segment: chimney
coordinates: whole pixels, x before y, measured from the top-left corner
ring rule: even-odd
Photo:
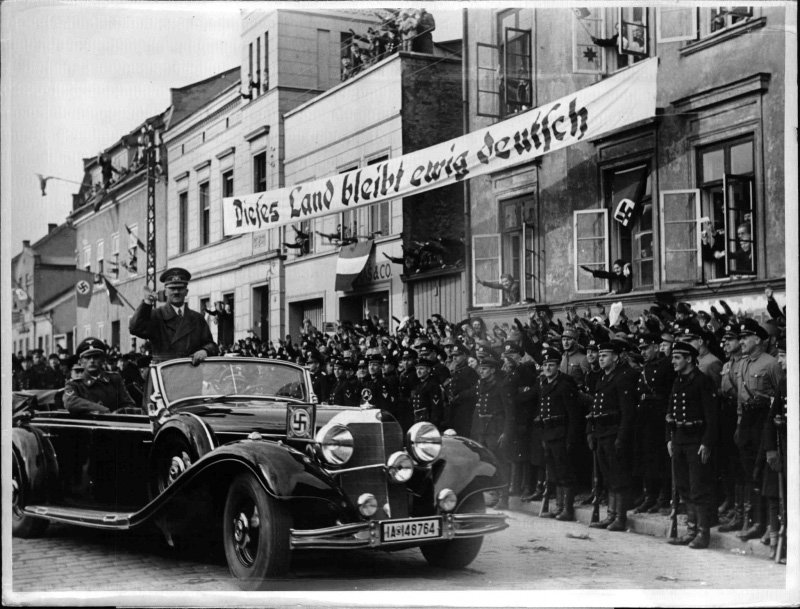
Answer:
[[[52,233],[57,227],[58,225],[55,223],[48,223],[48,234]]]
[[[23,240],[23,248],[30,247],[30,240]]]

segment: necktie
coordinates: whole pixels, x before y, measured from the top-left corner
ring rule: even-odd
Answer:
[[[182,317],[183,315],[182,308],[178,308],[180,309],[177,309],[177,313],[178,317]]]

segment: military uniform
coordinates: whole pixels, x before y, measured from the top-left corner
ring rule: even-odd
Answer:
[[[203,315],[183,305],[183,314],[179,315],[171,304],[154,307],[144,300],[130,318],[129,329],[132,335],[150,341],[153,363],[158,363],[172,359],[190,356],[197,351],[203,349],[209,356],[218,355],[218,348],[214,342],[207,322]],[[169,269],[162,274],[161,280],[167,286],[179,283],[186,284],[191,276],[188,272],[182,269]]]
[[[561,357],[559,370],[563,373],[570,375],[579,387],[584,385],[586,376],[590,370],[590,366],[584,353],[580,351],[579,347],[576,344],[571,351],[565,351]]]
[[[330,395],[329,403],[337,405],[348,406],[358,406],[360,403],[360,385],[356,378],[343,375],[336,383]]]
[[[115,411],[128,408],[137,410],[137,406],[126,390],[122,377],[118,374],[101,370],[98,374],[92,375],[86,369],[79,379],[70,379],[66,384],[63,399],[64,407],[72,414],[78,415],[92,413],[102,413]],[[93,355],[105,355],[105,347],[102,342],[94,338],[86,338],[76,349],[78,357],[89,357]]]
[[[645,362],[639,374],[635,391],[636,411],[634,437],[634,462],[638,465],[636,474],[640,474],[644,482],[645,496],[643,502],[635,508],[635,512],[656,511],[669,500],[669,455],[663,442],[664,424],[669,396],[674,378],[674,370],[670,359],[658,353],[655,359]],[[640,339],[640,347],[658,343],[657,335]]]
[[[445,399],[444,392],[436,377],[431,373],[426,379],[421,381],[411,392],[410,403],[413,415],[413,422],[416,423],[426,421],[430,422],[439,427],[443,426]],[[421,361],[418,366],[422,364]]]
[[[786,387],[786,378],[784,377],[772,402],[771,408],[763,429],[761,448],[761,458],[763,470],[762,491],[768,502],[768,518],[771,555],[771,559],[776,557],[778,532],[781,527],[780,519],[785,517],[787,511],[786,506],[788,501],[787,492],[787,437],[788,405]],[[783,501],[783,510],[781,510],[781,496]],[[786,546],[784,542],[784,552]]]
[[[673,472],[678,493],[686,502],[690,525],[694,522],[695,528],[686,536],[678,540],[678,543],[688,544],[693,548],[707,548],[714,494],[714,470],[711,460],[703,464],[699,451],[701,445],[712,450],[718,434],[718,408],[717,395],[712,381],[695,367],[686,374],[677,374],[673,384],[668,405],[666,441],[672,443],[672,456]],[[679,342],[673,347],[673,353],[684,353],[696,356],[697,352],[691,345]]]
[[[573,452],[580,443],[585,420],[585,416],[577,385],[572,376],[559,371],[554,378],[548,379],[542,375],[540,379],[538,397],[538,414],[535,421],[540,428],[548,470],[551,471],[557,486],[557,502],[558,506],[555,517],[560,520],[574,521],[573,504],[577,479],[574,465]],[[558,352],[553,349],[546,349],[553,354],[543,356],[543,362],[558,357]]]
[[[771,400],[777,393],[783,373],[776,359],[765,352],[759,350],[749,355],[744,355],[738,367],[737,384],[737,426],[734,440],[738,450],[746,482],[744,488],[744,517],[743,528],[739,536],[744,539],[759,537],[765,532],[765,506],[760,490],[760,480],[755,467],[764,426],[768,413]],[[753,319],[744,319],[739,326],[739,335],[743,338],[748,335],[757,335],[764,344],[769,338],[768,332]],[[752,507],[752,526],[748,526]]]
[[[728,518],[719,528],[720,533],[741,529],[743,524],[745,487],[750,481],[745,476],[738,450],[734,440],[738,417],[737,390],[742,360],[741,351],[731,353],[729,359],[722,365],[719,395],[720,412],[719,417],[719,426],[720,432],[716,460],[722,493],[726,498],[720,509],[720,516]],[[738,340],[738,327],[729,324],[724,329],[723,339],[734,338]]]
[[[460,365],[456,365],[451,373],[451,377],[446,385],[448,401],[448,427],[452,427],[458,434],[467,437],[469,436],[475,402],[475,390],[478,380],[478,374],[463,361]]]
[[[607,517],[599,523],[594,523],[599,528],[613,527],[610,530],[624,530],[626,523],[626,515],[628,496],[632,483],[632,434],[635,409],[631,368],[623,362],[618,362],[615,367],[599,379],[587,419],[587,435],[595,445],[599,469],[609,494],[609,503]],[[619,353],[619,346],[610,343],[600,344],[600,351],[611,351]]]

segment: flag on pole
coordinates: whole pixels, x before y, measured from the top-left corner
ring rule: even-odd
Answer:
[[[76,283],[75,289],[76,291],[77,306],[83,308],[88,308],[91,300],[93,287],[87,279],[79,279]]]
[[[614,174],[612,182],[612,203],[615,207],[614,218],[624,226],[627,227],[638,210],[638,205],[646,190],[649,167],[645,165],[640,165]]]
[[[122,305],[122,301],[119,293],[117,289],[111,283],[107,277],[103,274],[102,278],[105,284],[106,290],[108,294],[110,303],[117,305]]]
[[[143,242],[139,239],[137,234],[132,231],[130,227],[126,223],[125,227],[127,232],[129,236],[129,249],[132,249],[134,240],[136,245],[144,251],[146,251],[146,248]]]
[[[335,290],[339,291],[348,290],[351,288],[354,281],[365,267],[370,255],[374,241],[371,239],[341,247],[337,261]]]

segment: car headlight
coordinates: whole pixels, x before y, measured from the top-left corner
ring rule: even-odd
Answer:
[[[407,434],[407,445],[414,459],[420,462],[427,463],[433,461],[439,456],[442,446],[442,437],[436,426],[429,422],[420,422],[413,425],[409,430]]]
[[[360,495],[357,501],[359,512],[366,517],[371,517],[377,512],[377,501],[374,495],[370,493],[365,493]]]
[[[341,465],[346,463],[351,457],[353,453],[354,440],[352,434],[345,426],[339,424],[335,424],[321,428],[315,439],[319,447],[324,460],[328,463],[334,465]]]
[[[387,461],[387,473],[394,482],[403,483],[408,481],[412,476],[414,471],[413,462],[408,454],[402,451],[399,451],[392,454]]]

